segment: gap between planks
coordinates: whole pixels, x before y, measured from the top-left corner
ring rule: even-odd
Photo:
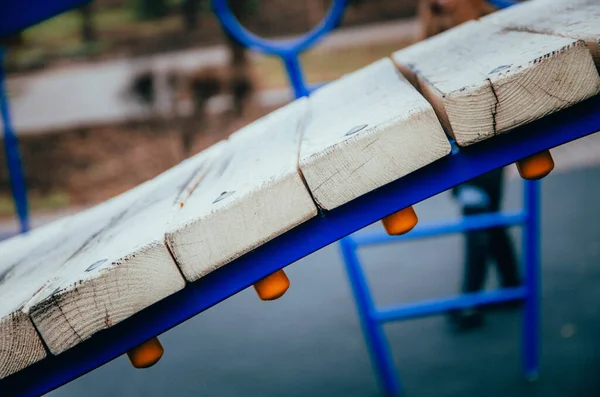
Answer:
[[[597,94],[600,90],[600,79],[591,55],[583,41],[554,35],[531,33],[503,27],[483,20],[471,21],[393,54],[394,61],[405,76],[417,87],[433,106],[446,131],[462,146],[476,143],[570,106]]]

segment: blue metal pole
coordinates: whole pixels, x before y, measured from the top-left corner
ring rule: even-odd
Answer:
[[[462,309],[502,302],[525,299],[527,293],[525,287],[514,287],[512,288],[503,288],[498,290],[464,294],[446,298],[439,298],[413,303],[403,304],[398,306],[379,309],[373,314],[376,320],[382,322],[398,321],[424,317],[445,313],[451,310],[458,309]]]
[[[310,92],[304,80],[302,68],[299,61],[299,53],[292,53],[281,56],[281,58],[286,68],[289,80],[294,92],[295,97],[298,98],[305,96],[308,96]]]
[[[487,2],[499,9],[507,8],[516,4],[518,4],[518,1],[508,0],[487,0]]]
[[[463,233],[468,231],[486,229],[503,226],[505,227],[523,224],[527,218],[525,210],[518,212],[505,212],[489,213],[440,221],[419,224],[410,233],[399,236],[390,236],[382,230],[371,230],[359,231],[351,236],[356,245],[363,246],[370,246],[417,239],[429,238],[456,233]]]
[[[529,380],[537,380],[539,373],[540,335],[540,239],[540,181],[526,181],[524,188],[525,208],[529,220],[525,223],[523,237],[523,252],[525,267],[526,294],[523,315],[523,354],[522,358],[525,377]]]
[[[377,377],[382,388],[387,395],[400,395],[402,389],[395,365],[391,353],[391,351],[381,325],[376,318],[376,312],[370,291],[356,252],[356,246],[350,238],[345,238],[340,241],[341,250],[357,307],[362,330]]]
[[[262,38],[249,31],[241,25],[229,7],[227,0],[211,0],[211,5],[221,24],[226,31],[237,40],[248,48],[268,54],[282,56],[289,54],[298,54],[312,47],[330,31],[338,26],[343,16],[346,4],[346,0],[334,0],[329,9],[327,14],[316,27],[309,32],[297,38],[289,40],[271,40]]]
[[[8,170],[9,171],[11,188],[16,210],[20,223],[21,233],[25,232],[29,230],[29,223],[27,193],[25,179],[23,173],[18,140],[12,126],[10,115],[8,100],[6,93],[4,67],[4,49],[0,46],[0,112],[2,116],[4,127],[4,148]]]

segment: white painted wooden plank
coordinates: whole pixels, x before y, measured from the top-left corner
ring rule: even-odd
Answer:
[[[2,275],[0,282],[0,377],[5,377],[45,357],[46,353],[41,341],[27,313],[23,308],[32,297],[45,286],[48,281],[70,256],[82,246],[90,238],[110,222],[111,218],[128,207],[138,193],[144,190],[143,185],[138,188],[95,207],[77,214],[46,225],[29,233],[5,241],[0,244],[0,271]]]
[[[584,40],[587,45],[598,68],[600,68],[600,1],[596,0],[531,0],[492,14],[480,20],[484,22],[497,24],[510,29],[555,35]]]
[[[316,202],[324,209],[333,209],[353,199],[412,172],[450,153],[450,145],[430,105],[406,80],[396,69],[390,59],[385,58],[329,84],[316,91],[310,98],[310,120],[304,133],[300,154],[300,167]]]
[[[167,241],[176,260],[187,280],[194,281],[227,263],[316,215],[316,208],[297,168],[297,163],[300,128],[306,113],[306,99],[300,99],[245,127],[230,137],[226,154],[214,167],[186,201],[184,206],[168,227]]]
[[[89,338],[97,332],[118,323],[143,309],[183,288],[185,283],[165,243],[164,234],[168,218],[181,208],[180,204],[204,176],[214,158],[219,155],[224,144],[220,143],[185,161],[149,183],[143,194],[101,230],[90,237],[67,261],[25,307],[46,344],[53,354],[58,354]]]
[[[562,37],[510,30],[488,23],[472,21],[393,54],[394,60],[405,74],[416,80],[421,91],[433,105],[446,130],[454,136],[459,145],[467,145],[484,140],[518,126],[525,124],[572,105],[598,93],[600,89],[600,80],[589,51],[583,41]]]
[[[19,262],[24,260],[29,252],[48,238],[62,229],[65,222],[64,219],[0,243],[0,297],[0,379],[24,368],[40,360],[46,356],[46,351],[31,322],[28,315],[18,310],[35,291],[36,285],[30,286],[27,282],[28,277],[23,271],[37,271],[33,269],[29,269],[18,267]],[[43,266],[38,272],[43,274],[45,269]]]

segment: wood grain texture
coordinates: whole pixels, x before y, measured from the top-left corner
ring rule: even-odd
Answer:
[[[531,0],[484,17],[482,21],[499,25],[510,29],[561,36],[585,41],[599,70],[600,68],[600,1],[596,0]]]
[[[466,146],[489,138],[513,128],[530,122],[572,105],[598,93],[600,89],[600,80],[591,56],[584,42],[576,39],[511,30],[489,23],[472,21],[393,54],[393,58],[401,70],[412,79],[434,107],[445,128],[456,140],[459,145]]]
[[[44,357],[46,353],[41,341],[29,317],[26,307],[28,301],[48,284],[60,267],[79,249],[85,244],[86,240],[97,233],[110,221],[111,217],[127,208],[139,192],[144,191],[142,186],[123,195],[108,201],[96,207],[54,222],[26,234],[5,241],[0,244],[0,321],[0,376],[4,377],[21,369]]]
[[[97,332],[116,324],[143,309],[183,288],[185,283],[164,241],[164,231],[169,218],[180,209],[180,205],[203,177],[211,162],[221,151],[223,144],[218,144],[187,160],[156,178],[146,185],[143,193],[123,211],[114,216],[104,228],[89,238],[66,262],[31,300],[26,307],[37,329],[48,347],[53,354],[58,354],[89,338]]]
[[[316,215],[317,211],[297,167],[298,149],[301,125],[306,114],[306,99],[300,99],[245,127],[231,136],[225,154],[186,201],[184,206],[168,227],[167,240],[173,254],[187,280],[194,281],[258,246]]]
[[[64,221],[59,221],[0,243],[0,256],[2,260],[0,264],[0,315],[0,379],[24,368],[40,360],[46,356],[46,351],[28,315],[20,310],[23,305],[41,285],[35,284],[30,281],[32,277],[27,275],[27,270],[18,266],[19,262],[24,259],[29,251],[43,242],[62,228]],[[39,271],[44,272],[43,268]]]
[[[431,106],[406,80],[396,69],[390,59],[385,58],[329,84],[315,92],[310,98],[310,118],[304,134],[300,152],[300,167],[316,203],[324,209],[333,209],[355,198],[406,175],[450,153],[450,145]]]

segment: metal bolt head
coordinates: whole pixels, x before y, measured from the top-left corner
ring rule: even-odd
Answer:
[[[90,265],[85,271],[88,272],[93,270],[99,267],[105,263],[108,259],[101,259],[103,260],[99,260]]]
[[[504,70],[509,69],[512,65],[512,64],[510,65],[502,65],[495,68],[487,74],[491,74],[498,73]]]
[[[345,133],[345,136],[350,136],[360,131],[361,131],[369,125],[366,124],[362,124],[364,125],[359,125],[355,126]]]
[[[214,204],[225,199],[235,193],[235,191],[224,191],[213,201],[213,205]]]

